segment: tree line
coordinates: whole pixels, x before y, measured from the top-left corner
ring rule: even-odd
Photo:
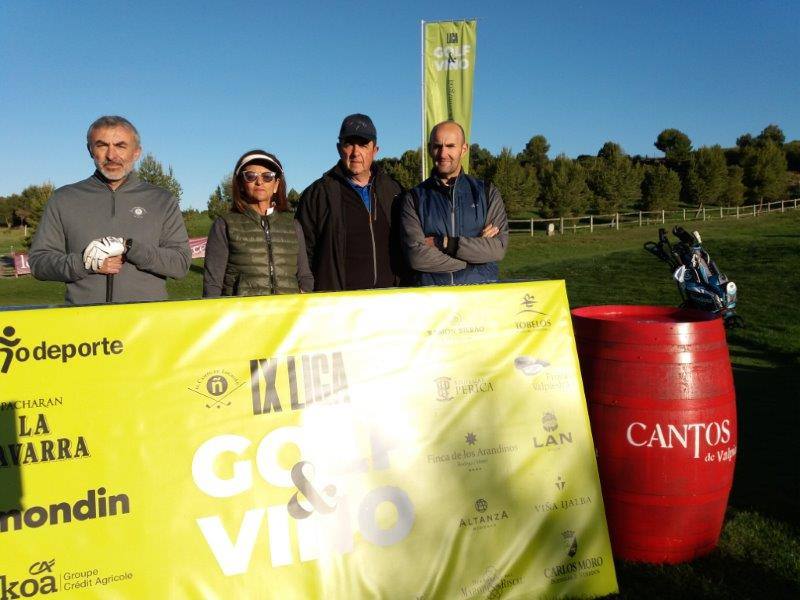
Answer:
[[[786,143],[784,133],[777,125],[769,125],[758,135],[745,134],[736,139],[736,147],[705,146],[693,150],[690,138],[678,129],[664,129],[653,144],[664,154],[664,158],[629,156],[618,143],[609,141],[602,146],[596,156],[582,155],[572,159],[562,154],[553,159],[549,157],[550,144],[543,135],[532,136],[522,151],[516,154],[506,147],[497,155],[475,143],[470,146],[470,173],[493,183],[500,191],[510,215],[519,217],[540,216],[545,218],[589,214],[604,214],[630,210],[650,210],[673,209],[679,206],[740,205],[746,200],[759,203],[800,195],[800,140]],[[420,151],[408,150],[399,158],[385,158],[378,162],[405,187],[412,187],[420,181]]]
[[[534,135],[519,154],[506,147],[497,156],[478,144],[470,145],[470,173],[497,186],[511,217],[554,217],[612,213],[627,210],[670,210],[682,205],[698,207],[714,205],[737,206],[747,201],[762,203],[800,195],[800,139],[786,143],[783,131],[776,125],[768,125],[756,136],[744,134],[737,139],[735,147],[703,146],[695,150],[688,135],[676,129],[664,129],[653,144],[664,154],[663,158],[630,156],[615,142],[606,142],[595,156],[582,155],[572,159],[562,154],[553,159],[549,157],[550,145],[544,135]],[[407,190],[421,182],[421,157],[418,149],[405,151],[400,157],[383,158],[376,161]],[[208,214],[213,219],[225,213],[231,202],[231,173],[213,191],[208,202]],[[300,194],[292,188],[288,193],[289,204],[295,208]]]
[[[746,201],[759,203],[800,196],[800,140],[787,142],[780,126],[770,124],[756,136],[746,133],[737,138],[735,147],[703,146],[694,150],[690,137],[676,128],[665,129],[657,137],[653,145],[664,154],[663,158],[631,156],[616,142],[606,142],[595,155],[582,155],[573,159],[561,154],[553,159],[549,157],[550,144],[544,135],[533,135],[519,154],[504,147],[497,156],[476,143],[470,146],[470,173],[497,186],[512,217],[540,216],[547,218],[588,214],[605,214],[629,210],[667,210],[685,206],[738,206]],[[6,197],[0,196],[0,222],[7,227],[24,227],[29,241],[53,190],[52,182],[43,182]],[[421,181],[420,153],[418,149],[405,151],[400,157],[381,158],[377,162],[407,190]],[[180,202],[183,190],[169,165],[167,169],[151,154],[146,154],[136,169],[140,178],[169,190]],[[210,194],[207,204],[208,214],[213,219],[227,211],[231,204],[231,174],[227,174]],[[300,195],[296,189],[288,191],[289,204],[295,208]]]

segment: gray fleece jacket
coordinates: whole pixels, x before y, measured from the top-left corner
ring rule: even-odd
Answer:
[[[57,189],[49,200],[34,237],[29,256],[32,274],[39,279],[66,282],[66,303],[71,304],[105,303],[106,299],[106,276],[88,271],[83,264],[83,251],[92,240],[108,236],[115,236],[133,240],[120,273],[113,277],[113,302],[125,302],[167,299],[166,277],[183,278],[189,269],[191,258],[186,229],[176,200],[164,189],[139,180],[133,172],[116,191],[110,190],[96,171],[91,178]]]

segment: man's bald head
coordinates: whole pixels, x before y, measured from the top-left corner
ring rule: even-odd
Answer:
[[[440,128],[453,128],[457,129],[460,135],[460,143],[463,144],[466,142],[466,138],[464,130],[462,126],[457,122],[453,120],[447,120],[439,123],[433,127],[430,133],[429,138],[429,144],[431,143]]]
[[[468,150],[462,125],[454,121],[445,121],[436,125],[431,132],[428,144],[428,151],[434,163],[435,172],[440,179],[445,180],[457,177],[461,170],[461,159]]]

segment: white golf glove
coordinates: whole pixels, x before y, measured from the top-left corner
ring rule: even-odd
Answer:
[[[94,240],[87,246],[83,253],[84,266],[88,270],[96,272],[101,268],[106,258],[113,256],[121,256],[125,251],[124,238],[107,236],[103,238]]]

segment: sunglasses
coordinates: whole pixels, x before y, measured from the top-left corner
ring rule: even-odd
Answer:
[[[260,178],[263,183],[268,183],[272,182],[278,178],[278,176],[276,173],[270,172],[257,173],[252,171],[243,171],[242,175],[244,180],[249,183],[254,183]]]

